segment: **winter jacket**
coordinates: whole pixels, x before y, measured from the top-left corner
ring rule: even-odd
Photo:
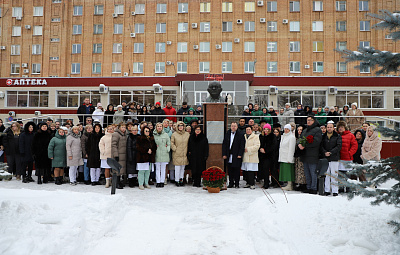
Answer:
[[[304,108],[304,112],[305,116],[315,116],[315,113],[313,112],[311,107],[309,106],[305,106]],[[305,122],[306,124],[306,119],[308,118],[305,118]]]
[[[178,110],[177,115],[183,115],[185,112],[187,115],[190,108],[188,106],[185,108],[182,107]]]
[[[247,125],[250,119],[251,119],[250,115],[251,117],[251,114],[245,111],[243,111],[242,115],[245,119],[245,124]]]
[[[235,134],[233,142],[231,148],[230,146],[231,140],[230,142],[231,136],[231,130],[228,130],[225,135],[222,146],[222,156],[227,156],[226,163],[230,162],[229,161],[230,156],[232,153],[232,167],[237,167],[235,168],[241,167],[245,146],[245,140],[242,132],[238,129]],[[238,158],[239,155],[242,158]]]
[[[152,121],[153,118],[149,116],[151,115],[149,111],[143,112],[143,110],[140,114],[140,116],[138,116],[138,119],[139,123],[143,121],[149,122]]]
[[[127,153],[126,164],[127,174],[133,174],[137,173],[136,168],[136,159],[137,155],[136,144],[138,135],[134,135],[131,133],[128,134],[127,143]]]
[[[192,115],[188,114],[187,117],[184,118],[184,122],[186,125],[190,125],[193,120],[198,120],[198,119],[194,114]],[[193,111],[193,114],[194,112],[193,108],[190,108],[189,111]]]
[[[208,158],[209,154],[209,145],[207,137],[202,132],[198,135],[194,134],[196,133],[191,134],[189,139],[188,146],[188,157],[192,171],[194,170],[198,172],[202,172],[207,169],[206,168],[206,162]]]
[[[98,133],[97,134],[94,130],[93,132],[89,134],[88,139],[86,145],[86,152],[88,156],[87,167],[90,168],[100,168],[101,164],[100,157],[99,143],[101,138],[102,138],[103,134],[102,132]]]
[[[84,130],[82,135],[81,138],[81,143],[82,157],[83,159],[87,159],[87,154],[86,147],[89,135],[91,134],[89,133],[85,130]]]
[[[304,110],[302,109],[298,109],[294,112],[294,116],[296,116],[295,121],[296,125],[305,125],[306,123],[306,117],[301,118],[301,117],[298,116],[306,116],[306,114]]]
[[[105,114],[103,110],[100,109],[96,109],[93,113],[92,115],[93,123],[98,122],[103,128],[104,124],[104,114]]]
[[[145,163],[149,162],[151,163],[155,163],[155,159],[156,155],[157,147],[153,136],[146,137],[145,135],[141,135],[137,137],[136,144],[136,155],[137,153],[136,159],[136,163]],[[148,153],[149,149],[151,149],[151,154]]]
[[[81,114],[86,114],[86,105],[84,104],[80,106],[79,107],[77,111],[78,116],[80,124],[81,123],[86,123],[86,118],[90,116],[88,115],[84,116]],[[88,114],[93,114],[91,113],[93,113],[95,109],[93,105],[91,103],[88,108],[89,108],[89,112]]]
[[[175,109],[176,108],[170,107],[166,107],[163,109],[165,113],[165,115],[177,115],[177,113]],[[174,121],[172,122],[177,122],[177,118],[175,117],[169,116],[171,117],[165,117],[168,119]]]
[[[356,152],[358,148],[358,144],[355,138],[355,137],[350,131],[346,130],[341,134],[342,138],[342,148],[340,152],[340,160],[351,161],[353,160],[353,156]]]
[[[80,166],[84,164],[82,157],[82,152],[80,136],[72,132],[71,134],[67,136],[66,141],[67,162],[67,166]],[[72,156],[72,160],[68,158]]]
[[[328,121],[332,121],[336,124],[335,125],[339,122],[339,118],[340,114],[339,114],[335,111],[333,112],[329,111],[327,115],[326,121],[327,121],[326,123],[330,122]]]
[[[245,150],[247,149],[247,152],[245,151],[243,157],[243,163],[259,163],[258,153],[260,146],[260,140],[257,134],[251,134],[247,139],[247,135],[245,134],[244,133],[245,143]]]
[[[41,125],[39,125],[39,130],[34,134],[31,151],[32,151],[32,155],[35,161],[35,168],[38,169],[50,169],[51,167],[51,161],[49,157],[48,156],[48,148],[50,141],[52,138],[51,134],[50,134],[49,130],[43,132],[40,128]]]
[[[123,118],[128,122],[133,122],[138,121],[138,115],[137,117],[138,113],[137,110],[132,108],[128,108],[126,112],[127,113],[125,114],[130,116]]]
[[[318,121],[315,121],[311,126],[307,126],[307,127],[301,135],[301,137],[303,137],[307,138],[309,135],[313,136],[314,142],[309,144],[306,144],[303,154],[301,157],[301,161],[304,163],[317,164],[319,160],[319,154],[320,146],[322,139],[322,132],[320,128],[319,129],[319,125]]]
[[[109,133],[106,131],[105,135],[101,138],[99,142],[100,158],[101,159],[107,160],[107,158],[113,158],[112,153],[112,139],[113,133]]]
[[[115,112],[114,110],[114,106],[111,104],[110,103],[107,107],[105,112],[104,113],[105,117],[104,115],[104,122],[106,125],[110,125],[113,124],[113,116]],[[110,105],[111,106],[113,107],[111,111],[109,109],[108,111]]]
[[[159,107],[159,108],[156,107],[153,111],[152,109],[151,115],[165,115],[165,113],[163,109]],[[162,122],[164,118],[163,116],[158,116],[157,118],[157,116],[152,118],[152,122],[154,125],[159,122]]]
[[[266,159],[273,159],[274,157],[274,150],[276,146],[276,140],[275,136],[271,131],[269,135],[262,135],[264,134],[259,135],[260,143],[260,149],[263,148],[265,152],[266,153],[259,153],[259,159],[260,161]]]
[[[177,166],[186,165],[188,165],[187,151],[188,149],[188,143],[190,135],[185,130],[185,125],[184,125],[184,129],[181,131],[178,130],[172,134],[171,139],[171,144],[172,156],[173,164]],[[178,120],[177,125],[177,126],[180,124],[184,124],[183,122],[179,121]]]
[[[346,121],[348,124],[349,129],[350,131],[354,131],[362,126],[362,125],[365,121],[365,118],[363,117],[350,117],[353,116],[364,116],[363,112],[359,109],[356,109],[354,113],[352,109],[349,109],[349,110],[346,115],[347,116]]]
[[[153,132],[154,139],[157,146],[157,150],[156,155],[155,162],[169,162],[170,160],[169,155],[171,143],[170,145],[170,138],[167,133],[163,132],[165,131],[163,129],[160,134],[155,130]]]
[[[340,157],[340,153],[342,146],[342,139],[340,135],[335,131],[334,130],[332,135],[329,140],[327,133],[326,133],[322,136],[322,140],[320,148],[321,156],[323,158],[327,158],[328,162],[335,161],[339,161]],[[326,152],[330,152],[331,154],[328,158],[325,154]]]
[[[279,155],[278,162],[287,163],[294,163],[294,156],[296,145],[296,139],[293,133],[289,132],[290,133],[284,133],[281,137],[280,145],[279,150]]]
[[[262,110],[266,109],[266,111],[264,114],[264,110],[263,112],[263,116],[267,116],[265,117],[263,117],[260,122],[262,121],[266,121],[264,122],[271,124],[271,126],[273,125],[273,121],[271,117],[269,116],[271,116],[266,108],[262,108],[264,109]]]
[[[353,163],[363,164],[363,160],[361,158],[362,148],[365,138],[365,133],[360,130],[356,130],[354,134],[355,138],[357,132],[360,132],[362,136],[362,139],[358,140],[356,138],[356,140],[358,144],[358,148],[356,152],[353,156]]]
[[[120,169],[120,174],[122,175],[126,174],[126,154],[127,138],[128,132],[126,131],[123,133],[120,129],[116,129],[114,133],[112,135],[112,154],[113,158],[119,157],[119,163],[122,167],[121,171]]]
[[[283,128],[283,126],[292,122],[295,122],[294,114],[293,109],[292,111],[289,107],[288,109],[284,108],[284,112],[283,114],[284,118],[282,119],[280,118],[281,125]]]
[[[27,122],[24,127],[24,132],[20,135],[19,142],[19,149],[21,156],[21,160],[24,162],[31,162],[34,160],[32,154],[32,148],[33,138],[36,131],[36,124],[33,122]],[[29,126],[33,125],[33,131],[29,133]]]
[[[343,111],[340,113],[341,114],[339,115],[344,116],[340,119],[346,121],[346,117],[345,117],[347,114],[350,108],[349,105],[347,105],[347,104],[343,106]],[[348,110],[346,111],[345,112],[345,108],[346,106]]]
[[[279,121],[277,117],[277,113],[273,110],[271,111],[266,112],[271,116],[276,116],[271,118],[272,119],[272,123],[273,125],[278,123]]]
[[[66,156],[67,158],[66,145],[66,136],[64,135],[60,136],[59,132],[56,132],[55,137],[52,138],[49,144],[48,149],[48,156],[51,160],[52,157],[52,167],[61,168],[65,168],[67,165]]]
[[[259,124],[261,120],[262,119],[258,116],[264,116],[263,112],[261,111],[263,110],[258,109],[260,110],[255,111],[257,110],[255,110],[251,112],[251,116],[253,117],[254,121],[254,122]]]
[[[3,144],[6,155],[16,155],[16,154],[20,155],[19,145],[19,141],[21,133],[15,136],[11,128],[7,128],[5,132],[6,132],[6,134],[3,138]]]
[[[380,137],[378,137],[378,132],[374,130],[375,129],[371,126],[367,128],[367,134],[362,147],[362,152],[361,154],[363,159],[368,160],[380,160],[381,156],[380,154],[382,147],[382,141]],[[371,129],[375,131],[373,133],[372,136],[368,136],[368,130]]]
[[[123,110],[119,111],[117,111],[114,113],[113,120],[113,124],[117,124],[117,125],[122,122],[124,122],[124,119],[125,111]]]
[[[320,112],[316,114],[315,115],[316,119],[320,124],[321,125],[326,125],[327,121],[327,118],[325,113],[323,109],[322,108],[321,112]]]

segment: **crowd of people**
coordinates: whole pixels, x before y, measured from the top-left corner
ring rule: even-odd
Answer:
[[[6,129],[0,119],[0,151],[4,151],[1,156],[0,161],[6,155],[9,171],[13,173],[16,179],[26,183],[35,181],[32,177],[34,165],[38,184],[53,182],[58,185],[68,182],[72,185],[82,183],[95,186],[101,183],[108,189],[111,184],[111,169],[106,159],[113,158],[121,164],[122,168],[117,179],[117,188],[122,189],[126,185],[144,190],[155,184],[157,188],[162,188],[170,182],[179,187],[189,184],[201,188],[201,174],[205,170],[209,152],[208,140],[202,129],[203,118],[201,105],[191,109],[185,101],[177,112],[169,101],[163,109],[159,103],[149,107],[125,102],[115,108],[110,104],[105,111],[99,102],[96,107],[91,105],[88,98],[77,110],[79,122],[76,126],[69,120],[62,124],[49,118],[37,125],[33,122],[14,122]],[[354,102],[351,107],[345,106],[341,114],[333,107],[318,108],[317,113],[313,113],[310,107],[297,106],[297,110],[292,110],[288,104],[277,113],[272,106],[262,109],[256,104],[246,106],[239,122],[233,121],[224,137],[221,156],[225,161],[226,169],[229,175],[228,188],[239,188],[240,175],[243,171],[244,188],[255,189],[255,183],[259,182],[265,189],[283,186],[285,190],[296,190],[312,194],[317,194],[317,164],[322,157],[329,161],[328,175],[325,181],[325,193],[336,195],[340,192],[337,180],[338,171],[349,171],[348,162],[364,164],[371,160],[379,160],[382,142],[373,126],[363,120],[362,113]],[[360,181],[367,180],[362,175]]]

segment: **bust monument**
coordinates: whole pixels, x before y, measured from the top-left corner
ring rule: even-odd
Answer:
[[[209,92],[210,96],[209,95],[206,99],[206,102],[211,103],[224,103],[225,101],[221,96],[222,88],[220,83],[218,82],[211,82],[208,87],[207,91]]]

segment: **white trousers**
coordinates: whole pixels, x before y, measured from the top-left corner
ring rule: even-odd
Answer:
[[[99,168],[90,168],[91,183],[92,182],[98,182],[99,180],[101,169]]]
[[[69,166],[69,178],[71,183],[77,182],[76,181],[78,169],[79,166]]]
[[[175,181],[178,182],[179,182],[180,179],[183,179],[185,170],[185,165],[181,165],[179,166],[175,165]]]
[[[329,162],[329,166],[326,175],[327,173],[325,180],[325,192],[331,192],[332,189],[332,193],[338,193],[338,180],[337,182],[338,174],[339,162]]]
[[[156,173],[155,171],[156,177],[156,182],[159,183],[164,183],[165,179],[166,165],[169,163],[165,162],[157,162],[155,163]]]

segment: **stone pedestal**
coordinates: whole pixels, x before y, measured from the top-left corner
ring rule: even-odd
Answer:
[[[204,127],[204,131],[209,141],[209,156],[207,162],[207,168],[213,166],[217,166],[224,170],[224,161],[222,158],[222,144],[224,136],[226,129],[228,118],[228,108],[227,103],[203,103]]]

